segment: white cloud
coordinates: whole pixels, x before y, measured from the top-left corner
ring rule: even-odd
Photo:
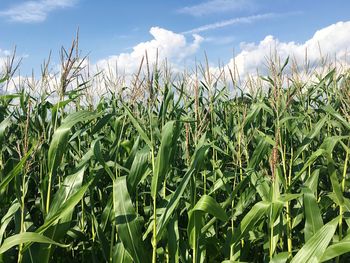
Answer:
[[[350,52],[350,35],[347,33],[350,32],[350,21],[346,22],[339,22],[319,30],[313,35],[313,37],[303,43],[289,42],[283,42],[271,35],[267,36],[261,41],[258,43],[241,43],[241,52],[227,64],[231,67],[234,62],[241,77],[247,76],[249,74],[255,74],[258,68],[260,73],[266,73],[266,64],[267,58],[276,53],[281,58],[282,62],[289,56],[294,59],[298,65],[304,65],[305,59],[305,52],[307,49],[307,58],[311,64],[317,65],[321,60],[320,50],[323,56],[328,56],[331,61],[336,57],[338,62],[342,63],[344,65],[349,65]]]
[[[188,14],[194,16],[202,16],[215,13],[228,12],[236,11],[246,9],[252,8],[254,6],[251,0],[210,0],[196,5],[188,6],[182,8],[178,10],[179,13]]]
[[[166,58],[173,63],[180,63],[193,54],[199,49],[203,39],[202,37],[196,34],[193,35],[193,41],[189,43],[184,35],[180,34],[158,27],[152,27],[149,32],[153,37],[153,39],[149,41],[139,43],[133,47],[131,52],[127,53],[122,53],[118,55],[110,56],[109,58],[103,59],[97,62],[97,66],[101,69],[105,69],[109,66],[114,67],[117,65],[120,72],[124,72],[128,75],[136,72],[145,53],[147,51],[148,60],[151,65],[155,62],[158,49],[158,57],[160,62]]]
[[[205,25],[183,32],[181,33],[184,34],[190,34],[197,33],[205,31],[212,30],[229,26],[237,24],[247,23],[251,23],[259,20],[273,18],[281,15],[271,13],[267,13],[265,14],[261,14],[243,17],[234,18],[217,22]]]
[[[58,75],[49,73],[43,79],[42,76],[38,78],[20,75],[12,76],[10,80],[2,87],[3,91],[0,90],[0,95],[2,91],[3,93],[12,94],[20,92],[23,89],[28,92],[32,95],[38,97],[38,98],[45,93],[46,94],[53,94],[49,99],[53,101],[58,95],[52,93],[59,88],[59,82]]]
[[[38,0],[36,1],[32,0],[30,1],[26,1],[22,3],[13,6],[7,9],[0,11],[0,16],[8,19],[9,21],[26,23],[41,22],[45,21],[49,13],[57,9],[62,8],[72,7],[76,4],[78,0]]]
[[[0,49],[0,78],[3,77],[6,71],[6,67],[5,69],[8,60],[12,53],[8,50]]]
[[[319,30],[309,39],[302,43],[292,42],[284,42],[271,35],[267,36],[259,42],[255,43],[241,43],[241,49],[234,59],[230,60],[226,67],[231,67],[235,62],[238,73],[243,80],[250,74],[255,75],[258,69],[260,74],[266,74],[267,70],[266,63],[271,54],[276,54],[280,57],[282,62],[288,56],[294,59],[300,67],[304,64],[305,54],[305,50],[307,50],[308,60],[315,65],[320,61],[320,49],[324,56],[328,55],[330,59],[334,59],[335,55],[338,61],[349,67],[350,51],[350,21],[346,22],[339,22]],[[160,62],[166,58],[173,65],[183,65],[185,61],[191,59],[191,56],[197,52],[204,40],[201,36],[194,34],[191,42],[182,34],[177,33],[158,27],[151,27],[150,32],[153,38],[148,41],[139,43],[133,47],[131,51],[108,57],[99,61],[93,66],[88,60],[85,64],[92,72],[95,65],[100,69],[107,69],[109,65],[114,70],[117,63],[120,75],[130,75],[137,72],[141,60],[147,50],[149,61],[151,65],[155,62],[157,49],[158,49]],[[102,81],[95,79],[96,82],[92,83],[94,93],[99,94],[103,94],[95,87],[103,87]],[[0,60],[9,54],[9,51],[0,50]],[[217,76],[219,71],[218,67],[211,67],[212,74]],[[14,83],[20,82],[18,78]],[[110,84],[106,84],[110,89]]]
[[[0,70],[2,70],[4,65],[6,61],[8,56],[10,56],[11,52],[8,50],[6,50],[0,49]]]
[[[5,68],[8,56],[11,54],[10,51],[6,50],[0,49],[0,79],[4,77],[6,73],[6,68]],[[4,93],[3,88],[4,85],[1,82],[0,84],[0,95]]]

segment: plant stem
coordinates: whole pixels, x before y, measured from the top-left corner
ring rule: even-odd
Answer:
[[[347,147],[346,151],[346,155],[344,163],[343,173],[341,187],[342,192],[344,193],[345,189],[345,185],[347,169],[347,166],[349,158],[349,152]],[[343,207],[342,203],[339,207],[339,241],[341,241],[343,237],[342,238],[343,226],[342,222],[343,220]],[[336,259],[336,261],[337,263],[340,262],[340,257],[339,255]]]

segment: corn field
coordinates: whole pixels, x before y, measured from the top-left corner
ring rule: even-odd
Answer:
[[[156,68],[143,77],[140,72],[134,76],[133,87],[121,89],[117,92],[111,89],[95,103],[90,102],[87,92],[89,81],[75,85],[75,80],[80,76],[69,63],[76,62],[69,54],[55,94],[42,91],[38,96],[23,88],[16,93],[0,95],[0,262],[191,262],[195,263],[204,262],[350,262],[350,197],[349,193],[350,115],[350,73],[333,67],[305,82],[284,71],[290,63],[272,67],[269,75],[252,84],[250,92],[241,91],[234,73],[214,77],[206,67],[197,67],[201,77],[192,82],[184,75],[176,79],[169,77],[167,71]],[[5,72],[0,85],[6,86],[12,76]]]

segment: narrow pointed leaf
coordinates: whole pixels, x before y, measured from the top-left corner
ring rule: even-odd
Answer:
[[[49,238],[40,234],[32,232],[26,232],[18,234],[17,234],[10,237],[4,240],[4,242],[0,248],[0,254],[2,254],[13,247],[17,245],[31,242],[31,243],[35,242],[40,243],[44,243],[51,244],[62,247],[68,247],[68,245],[63,244],[56,242]]]
[[[174,127],[175,121],[170,121],[165,124],[162,131],[162,137],[160,146],[159,150],[155,164],[154,174],[152,178],[151,194],[154,199],[156,195],[163,182],[170,165],[171,149],[173,145],[173,141]]]
[[[127,189],[126,177],[119,177],[114,180],[113,186],[113,200],[115,217],[118,235],[123,244],[123,245],[128,252],[136,263],[149,262],[150,260],[149,254],[145,252],[145,247],[142,241],[142,236],[141,227],[139,219],[136,214],[135,210],[133,206]]]
[[[308,188],[305,188],[301,191],[303,191],[303,197],[305,216],[305,229],[304,227],[305,242],[306,242],[323,226],[323,222],[319,208],[315,197],[312,191]]]
[[[336,218],[326,224],[315,233],[305,244],[292,259],[291,263],[304,263],[319,262],[332,238],[336,230],[339,219]]]

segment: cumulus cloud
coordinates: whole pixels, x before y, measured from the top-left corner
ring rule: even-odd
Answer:
[[[304,42],[300,43],[294,42],[284,42],[271,35],[267,36],[259,42],[255,43],[241,43],[241,50],[237,55],[226,64],[226,69],[234,64],[242,80],[251,74],[255,76],[257,68],[262,75],[267,74],[267,59],[272,55],[276,54],[280,57],[282,62],[288,57],[295,59],[298,65],[303,65],[305,61],[305,51],[307,50],[307,57],[310,63],[316,65],[321,61],[320,50],[324,57],[327,56],[332,60],[336,57],[339,62],[346,66],[349,66],[350,50],[350,21],[346,22],[339,22],[316,31],[312,37]],[[204,40],[201,36],[194,34],[191,39],[186,39],[185,35],[177,33],[158,27],[151,27],[150,32],[152,39],[135,45],[130,52],[118,54],[99,61],[95,64],[91,65],[87,60],[84,65],[92,70],[93,66],[97,66],[99,70],[109,68],[109,66],[114,70],[117,64],[120,75],[130,75],[137,72],[142,58],[147,50],[150,65],[154,63],[158,49],[159,62],[166,58],[173,65],[183,65],[184,61],[188,60],[192,60],[193,56],[198,50]],[[213,75],[217,75],[221,73],[219,68],[211,67]],[[0,50],[0,62],[8,53],[8,51]],[[97,86],[101,85],[101,81],[97,81]],[[93,83],[94,91],[96,90]]]
[[[4,70],[3,69],[4,66],[8,56],[10,56],[11,52],[8,50],[6,50],[0,49],[0,70]]]
[[[12,53],[8,50],[6,50],[0,49],[0,79],[1,79],[5,76],[6,72],[6,66],[8,58],[11,54]],[[3,94],[4,92],[3,86],[4,86],[1,82],[0,85],[0,94]]]
[[[26,1],[8,8],[0,11],[0,17],[4,17],[13,22],[31,23],[36,22],[41,22],[45,21],[49,13],[57,9],[71,7],[75,5],[78,0],[38,0],[36,1],[32,0],[30,1]]]
[[[252,1],[250,0],[234,0],[236,1],[228,0],[211,0],[196,5],[188,6],[179,9],[178,12],[181,13],[190,15],[195,16],[202,16],[215,13],[227,12],[238,11],[240,10],[252,8],[254,5]]]
[[[193,34],[193,42],[188,42],[185,36],[159,27],[152,27],[149,32],[153,37],[151,41],[142,42],[134,46],[131,52],[127,53],[121,53],[121,54],[108,57],[97,62],[97,67],[101,69],[105,69],[110,66],[114,67],[116,64],[119,70],[127,75],[134,73],[138,68],[142,59],[145,55],[146,50],[150,64],[154,64],[158,52],[158,58],[160,62],[166,58],[174,64],[180,63],[193,54],[200,48],[203,38],[197,34]]]
[[[332,59],[336,57],[338,62],[345,64],[348,64],[347,58],[350,56],[350,35],[347,33],[350,32],[350,21],[346,22],[339,22],[337,23],[316,31],[313,37],[303,43],[289,42],[284,42],[271,35],[266,36],[263,40],[258,43],[241,43],[241,52],[227,64],[231,67],[235,63],[238,73],[243,77],[249,74],[255,74],[258,68],[262,73],[266,68],[266,64],[267,58],[276,53],[282,60],[286,59],[289,56],[295,60],[300,66],[305,62],[305,53],[307,50],[307,59],[312,64],[317,64],[320,60],[322,56]]]

